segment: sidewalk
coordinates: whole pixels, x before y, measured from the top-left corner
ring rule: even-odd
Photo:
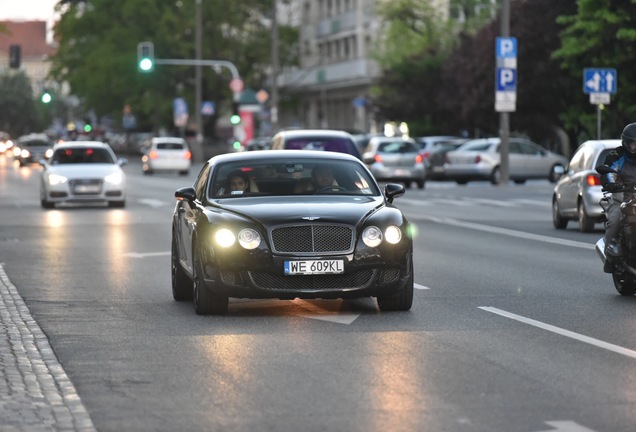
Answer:
[[[96,430],[71,381],[64,371],[46,337],[30,312],[16,288],[9,279],[0,262],[0,432],[24,431],[29,432],[52,431],[92,431]]]

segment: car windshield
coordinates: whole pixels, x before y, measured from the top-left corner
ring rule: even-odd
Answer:
[[[418,147],[414,144],[409,142],[401,141],[393,141],[391,142],[386,142],[378,144],[378,152],[387,153],[416,153],[419,151]]]
[[[100,148],[85,148],[61,148],[56,150],[51,158],[50,163],[54,165],[60,164],[101,163],[114,164],[115,162],[112,156],[106,149]]]
[[[21,147],[46,147],[51,146],[51,142],[44,140],[27,140],[29,141],[24,141],[20,143]]]
[[[230,162],[218,165],[211,171],[211,180],[209,184],[208,196],[215,198],[233,198],[259,195],[278,196],[312,194],[362,195],[373,196],[381,195],[377,185],[366,169],[360,164],[356,162],[325,159],[319,160],[313,159],[296,159],[284,161],[256,160],[237,162]]]

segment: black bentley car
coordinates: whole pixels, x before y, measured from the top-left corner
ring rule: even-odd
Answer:
[[[172,291],[175,300],[192,300],[197,314],[226,314],[230,298],[326,299],[376,297],[381,311],[410,310],[413,297],[412,229],[409,223],[399,209],[392,204],[394,198],[405,193],[404,186],[397,184],[387,184],[382,192],[366,166],[354,156],[332,152],[283,150],[225,154],[214,157],[205,163],[193,186],[179,189],[174,193],[177,199],[172,222]]]

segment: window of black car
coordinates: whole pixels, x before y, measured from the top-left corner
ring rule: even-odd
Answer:
[[[61,164],[98,163],[107,164],[112,164],[116,163],[110,152],[108,150],[101,148],[84,147],[80,148],[60,148],[56,150],[51,158],[50,163],[54,165]]]
[[[230,162],[216,166],[211,174],[210,186],[208,190],[209,196],[213,198],[238,198],[246,196],[256,196],[260,195],[281,196],[313,193],[320,189],[312,179],[312,173],[321,168],[329,170],[333,175],[333,188],[322,192],[346,195],[380,195],[377,185],[364,167],[357,163],[348,161],[305,159],[284,161],[270,161]],[[249,187],[244,191],[231,190],[230,178],[239,175],[248,179]]]
[[[200,172],[194,184],[194,187],[196,192],[196,196],[200,199],[205,196],[206,185],[208,180],[209,174],[211,167],[210,165],[206,165]]]

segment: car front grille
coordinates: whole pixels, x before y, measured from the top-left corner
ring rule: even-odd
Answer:
[[[78,195],[91,195],[98,194],[101,192],[103,180],[101,179],[71,179],[69,183],[70,188],[73,194]]]
[[[356,288],[364,288],[370,285],[377,270],[367,269],[348,274],[330,275],[306,275],[280,276],[269,273],[261,272],[249,272],[249,276],[253,284],[259,289],[274,290],[296,290],[300,291],[307,290],[353,289]]]
[[[346,225],[324,224],[308,224],[306,225],[296,225],[282,226],[272,229],[270,234],[274,252],[279,253],[300,254],[349,253],[353,251],[354,243],[354,229],[350,226]]]

